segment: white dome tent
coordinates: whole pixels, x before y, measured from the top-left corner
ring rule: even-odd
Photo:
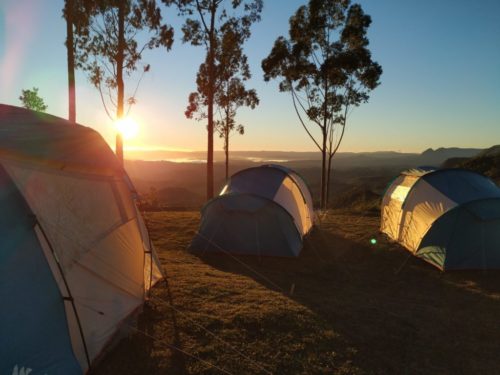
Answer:
[[[416,256],[421,258],[442,270],[459,269],[477,269],[500,268],[500,189],[487,177],[471,171],[460,169],[413,169],[402,173],[393,182],[387,190],[382,201],[380,230],[393,240],[398,242]]]
[[[56,117],[6,105],[0,105],[0,204],[3,214],[0,220],[0,299],[9,305],[0,310],[0,373],[11,374],[15,368],[30,370],[34,373],[80,374],[86,372],[118,330],[121,323],[141,307],[151,286],[161,278],[161,271],[142,218],[135,204],[135,192],[125,172],[102,137],[93,130]]]

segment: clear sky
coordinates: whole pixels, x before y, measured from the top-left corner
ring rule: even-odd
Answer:
[[[365,151],[388,150],[418,152],[430,147],[486,147],[500,143],[500,0],[361,0],[362,7],[373,18],[369,32],[370,46],[374,59],[382,65],[384,71],[380,86],[372,93],[370,102],[356,109],[349,119],[347,132],[340,151]],[[65,40],[65,23],[61,16],[63,0],[0,0],[0,103],[19,105],[18,97],[22,89],[37,87],[48,105],[48,112],[61,117],[67,117],[67,85]],[[204,150],[206,146],[206,133],[204,124],[184,118],[188,94],[195,89],[195,75],[203,56],[203,49],[181,44],[181,21],[172,8],[164,12],[164,19],[175,27],[176,40],[171,51],[159,50],[145,53],[143,61],[151,64],[151,72],[146,75],[137,95],[138,103],[131,111],[131,116],[141,124],[139,137],[128,142],[128,146],[185,150]],[[279,93],[276,82],[264,83],[259,62],[268,55],[276,38],[288,33],[288,19],[305,0],[265,0],[262,21],[253,27],[253,35],[245,46],[253,76],[247,85],[257,89],[262,104],[254,110],[241,110],[237,119],[247,127],[245,136],[235,135],[231,140],[231,150],[316,150],[301,127],[294,112],[289,94]],[[113,145],[114,127],[105,114],[97,92],[82,73],[77,73],[77,119],[79,123],[95,128]],[[217,138],[216,149],[221,149],[222,143]]]

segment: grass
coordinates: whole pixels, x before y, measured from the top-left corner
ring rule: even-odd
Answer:
[[[222,372],[173,348],[179,349],[213,364],[233,374],[490,374],[500,372],[498,352],[500,345],[500,274],[496,271],[443,273],[414,257],[396,245],[387,242],[378,232],[379,217],[336,210],[329,213],[307,239],[301,257],[294,259],[265,258],[261,261],[251,257],[239,258],[258,273],[253,272],[225,254],[195,255],[184,251],[198,227],[199,214],[194,212],[155,212],[147,216],[152,237],[167,275],[167,282],[160,283],[153,290],[153,296],[138,319],[138,329],[148,334],[132,331],[105,356],[96,369],[97,374],[217,374]],[[371,237],[378,239],[375,246],[370,244]],[[206,327],[215,337],[200,327]]]

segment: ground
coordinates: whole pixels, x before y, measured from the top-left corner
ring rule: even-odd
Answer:
[[[305,242],[304,250],[297,259],[239,257],[234,259],[225,254],[196,256],[185,250],[198,227],[199,212],[157,212],[146,215],[150,232],[168,279],[153,288],[152,296],[138,320],[137,328],[130,328],[129,335],[106,354],[96,369],[97,374],[420,374],[494,374],[500,372],[498,349],[500,345],[500,271],[454,272],[444,273],[416,258],[378,233],[379,217],[373,213],[366,214],[332,211],[327,214]],[[374,238],[378,242],[374,245],[369,241]]]

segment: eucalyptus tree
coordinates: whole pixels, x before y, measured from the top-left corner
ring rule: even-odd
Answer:
[[[75,76],[75,72],[77,65],[75,54],[75,34],[79,35],[88,33],[89,20],[93,9],[93,2],[88,0],[64,0],[63,17],[66,22],[66,37],[65,44],[67,53],[68,97],[68,120],[74,123],[76,122],[76,97]]]
[[[220,117],[214,122],[215,128],[219,135],[224,140],[225,164],[225,179],[228,180],[229,176],[229,144],[231,133],[235,132],[238,134],[243,135],[245,131],[244,125],[237,123],[235,117],[239,108],[245,106],[253,109],[260,103],[255,89],[246,89],[242,78],[238,77],[234,77],[224,82],[216,94],[216,101]]]
[[[79,17],[75,17],[75,0],[65,0],[65,6],[63,10],[63,16],[66,21],[66,41],[65,43],[67,51],[68,86],[68,120],[71,122],[76,122],[76,103],[75,80],[75,68],[74,45],[74,19]]]
[[[180,15],[185,16],[185,22],[182,28],[183,34],[183,42],[196,46],[201,46],[205,49],[206,55],[204,61],[200,66],[197,76],[197,92],[189,94],[189,106],[185,116],[190,117],[190,108],[195,98],[200,99],[196,102],[207,109],[203,116],[207,121],[207,199],[213,198],[214,192],[213,149],[215,124],[214,119],[214,110],[217,90],[220,77],[221,68],[217,61],[217,51],[220,47],[225,29],[230,27],[238,30],[240,34],[238,41],[242,45],[251,35],[250,28],[253,23],[259,21],[263,5],[263,0],[161,0],[167,5],[177,5]]]
[[[88,73],[89,80],[98,90],[106,113],[111,120],[123,119],[125,112],[125,102],[128,106],[127,114],[133,104],[137,102],[136,96],[138,88],[143,76],[150,68],[149,64],[139,65],[142,59],[144,51],[164,46],[169,51],[172,45],[174,32],[172,27],[163,23],[160,9],[155,0],[84,0],[89,17],[88,27],[81,29],[79,34],[75,35],[76,45],[76,53],[78,66]],[[139,76],[129,97],[125,98],[125,78],[130,77],[139,69]],[[123,142],[121,134],[117,132],[116,143],[116,154],[123,164]]]
[[[233,132],[244,135],[244,126],[236,122],[236,115],[239,108],[245,106],[253,109],[260,103],[256,91],[245,87],[245,82],[251,78],[247,57],[243,52],[243,44],[245,40],[245,33],[241,30],[242,24],[233,18],[232,22],[227,22],[221,27],[219,40],[214,55],[216,75],[214,89],[214,130],[224,140],[225,164],[225,176],[227,181],[229,172],[229,140]],[[195,113],[198,115],[197,120],[207,119],[206,109],[207,97],[206,92],[203,88],[207,88],[209,78],[207,64],[203,63],[200,67],[197,77],[197,91],[190,94],[188,107],[185,113],[188,118],[193,118]]]
[[[343,139],[348,117],[353,108],[368,101],[370,91],[378,87],[382,69],[380,65],[372,60],[367,33],[372,18],[365,13],[359,4],[353,4],[348,0],[309,0],[308,4],[300,7],[290,19],[288,39],[282,36],[277,38],[269,55],[261,62],[265,80],[280,79],[279,91],[290,92],[294,108],[301,124],[322,155],[320,208],[326,208],[328,200],[328,191],[332,159],[337,151]]]

